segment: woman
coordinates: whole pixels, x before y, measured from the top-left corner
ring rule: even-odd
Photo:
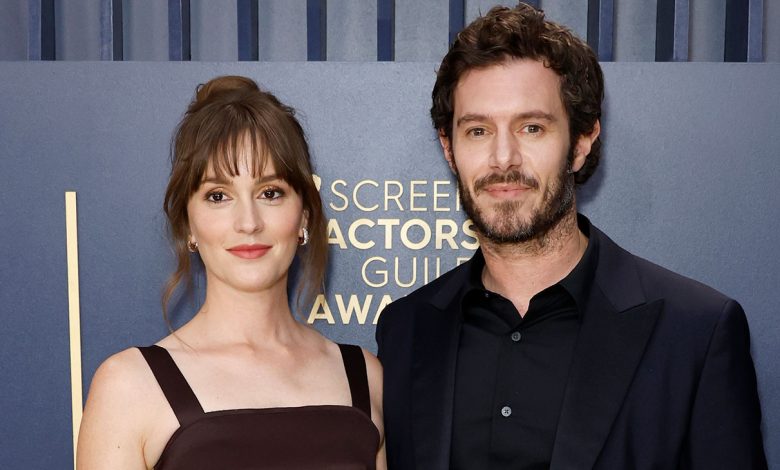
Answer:
[[[175,134],[172,152],[172,169],[164,204],[178,259],[178,268],[172,276],[163,298],[164,308],[182,281],[189,286],[191,257],[202,261],[206,275],[206,300],[191,321],[151,347],[126,349],[103,362],[94,377],[82,420],[77,456],[77,469],[385,468],[381,407],[381,367],[375,357],[357,347],[336,345],[295,319],[288,300],[288,271],[297,253],[309,295],[322,285],[327,247],[323,210],[313,179],[307,143],[293,111],[245,77],[219,77],[199,88]]]

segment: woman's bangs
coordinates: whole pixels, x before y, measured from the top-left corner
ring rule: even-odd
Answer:
[[[240,128],[238,129],[231,129],[212,145],[209,149],[209,166],[218,178],[232,178],[238,175],[243,166],[249,169],[253,178],[259,178],[264,171],[269,159],[267,148],[262,137],[255,129]]]

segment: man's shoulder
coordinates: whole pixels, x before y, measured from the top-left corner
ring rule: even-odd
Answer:
[[[698,311],[721,311],[725,304],[733,300],[729,296],[702,282],[677,272],[629,252],[609,240],[608,243],[621,252],[616,255],[621,263],[632,263],[642,290],[646,296],[648,301],[663,299],[666,304],[671,307],[677,307],[696,306]]]
[[[744,311],[736,301],[708,285],[626,251],[607,238],[605,253],[600,251],[597,279],[598,288],[618,312],[641,312],[644,307],[653,305],[657,315],[654,328],[656,341],[667,345],[675,342],[674,338],[686,337],[685,348],[705,352],[714,331],[722,324],[740,324],[736,329],[744,330],[746,319]]]
[[[404,317],[410,318],[417,312],[422,309],[440,306],[455,297],[463,283],[468,271],[468,263],[460,265],[445,273],[436,279],[389,304],[382,313],[380,321],[392,318]]]
[[[735,300],[714,288],[700,281],[686,276],[639,257],[636,257],[643,287],[648,296],[648,300],[663,299],[666,310],[678,317],[687,317],[692,321],[717,322],[723,312],[731,305],[742,311]]]

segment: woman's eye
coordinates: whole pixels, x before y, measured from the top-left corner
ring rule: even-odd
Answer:
[[[211,192],[207,194],[206,199],[211,202],[217,203],[221,202],[225,199],[225,195],[223,192],[219,191],[214,191],[216,192]]]
[[[283,196],[283,192],[279,189],[275,188],[270,188],[263,190],[261,193],[261,197],[265,199],[275,200]]]

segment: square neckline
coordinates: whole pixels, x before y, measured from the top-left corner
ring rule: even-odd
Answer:
[[[378,446],[381,438],[379,430],[371,418],[370,398],[365,361],[362,350],[359,346],[338,343],[349,385],[352,405],[326,404],[291,406],[239,408],[204,411],[200,402],[168,350],[161,346],[155,345],[137,348],[142,354],[179,422],[179,426],[169,438],[153,468],[157,468],[164,457],[180,436],[193,426],[209,420],[228,416],[265,415],[291,413],[302,414],[339,413],[358,414],[371,427],[374,440]]]

